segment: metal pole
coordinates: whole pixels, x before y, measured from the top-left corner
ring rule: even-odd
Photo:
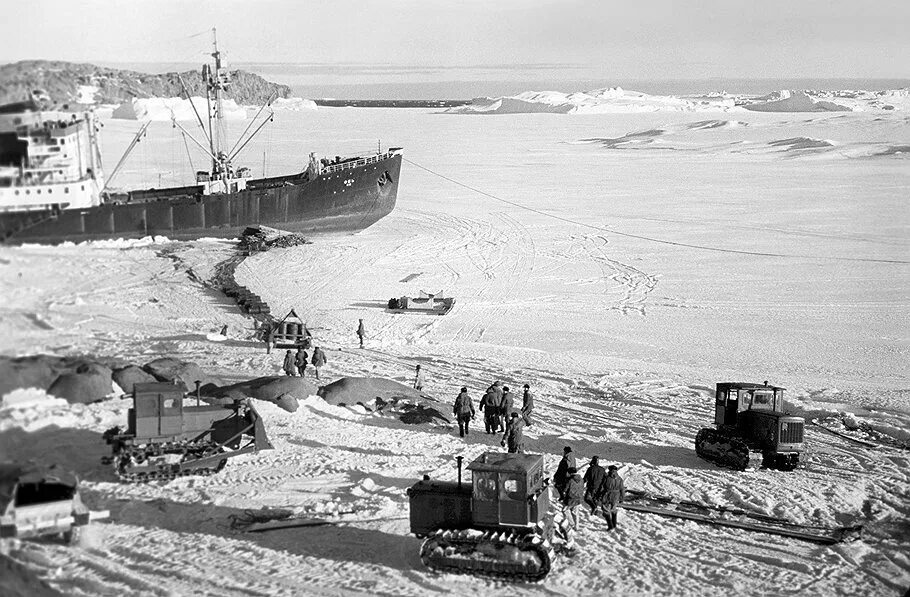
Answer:
[[[458,488],[461,489],[462,485],[462,462],[464,457],[460,455],[456,457],[458,469]]]

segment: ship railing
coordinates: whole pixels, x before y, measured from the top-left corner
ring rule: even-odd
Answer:
[[[324,166],[321,170],[323,174],[329,174],[370,164],[379,162],[388,159],[394,155],[393,151],[364,158],[360,158],[338,164]]]

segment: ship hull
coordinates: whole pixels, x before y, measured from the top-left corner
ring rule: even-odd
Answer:
[[[321,174],[312,180],[294,182],[292,178],[266,187],[261,184],[235,193],[198,196],[186,192],[169,195],[166,190],[157,191],[157,200],[106,204],[95,207],[42,214],[15,212],[0,213],[0,236],[5,244],[74,242],[119,238],[139,238],[156,235],[178,240],[188,240],[203,237],[236,237],[247,227],[262,225],[310,236],[332,233],[351,233],[363,230],[391,212],[395,207],[402,156],[392,153],[354,166]]]

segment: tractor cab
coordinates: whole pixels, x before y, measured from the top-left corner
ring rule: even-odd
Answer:
[[[473,472],[473,494],[472,499],[473,521],[476,526],[525,526],[536,523],[546,511],[549,505],[549,501],[543,469],[543,459],[542,455],[487,452],[475,459],[467,468]]]
[[[783,395],[785,388],[762,384],[731,382],[723,382],[716,385],[715,406],[715,424],[719,427],[726,426],[735,427],[739,424],[743,412],[750,411],[783,412]]]

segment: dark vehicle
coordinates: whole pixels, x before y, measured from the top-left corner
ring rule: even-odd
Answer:
[[[94,520],[109,518],[108,511],[90,511],[81,500],[78,488],[78,478],[73,474],[54,466],[48,467],[31,464],[3,463],[0,467],[0,538],[18,538],[23,539],[53,535],[61,535],[65,542],[72,543],[77,539],[79,530]]]
[[[726,382],[717,384],[715,398],[715,421],[716,429],[706,428],[699,431],[695,440],[696,453],[703,458],[737,470],[744,470],[749,466],[750,451],[757,451],[762,453],[762,466],[783,470],[792,470],[798,465],[800,453],[804,452],[804,418],[783,413],[783,398],[784,388],[760,384]]]
[[[185,387],[181,384],[161,383],[142,383],[134,385],[133,406],[128,413],[128,428],[124,431],[116,427],[105,432],[104,438],[112,447],[113,455],[105,460],[113,464],[115,472],[122,481],[133,482],[166,480],[185,475],[206,475],[221,471],[228,458],[272,448],[259,415],[248,400],[236,400],[226,405],[198,405],[184,406]]]
[[[461,457],[458,457],[459,477],[458,483],[425,479],[409,488],[411,533],[426,538],[419,553],[425,566],[437,571],[472,574],[518,581],[539,581],[548,574],[555,556],[553,545],[554,524],[547,512],[549,508],[548,478],[544,476],[543,455],[486,452],[466,467],[473,472],[473,484],[461,484]]]

